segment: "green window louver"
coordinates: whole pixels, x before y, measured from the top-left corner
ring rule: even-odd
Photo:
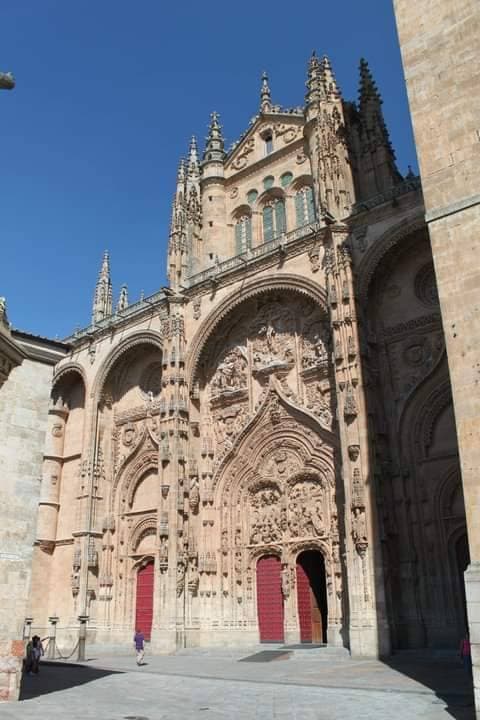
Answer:
[[[270,242],[273,238],[274,227],[273,226],[273,209],[270,205],[263,208],[263,238],[264,242]]]
[[[252,221],[250,217],[246,217],[248,218],[245,218],[245,226],[246,244],[246,248],[244,249],[250,249],[252,246]]]
[[[251,205],[255,202],[258,196],[258,191],[254,189],[250,190],[247,194],[247,202]]]
[[[302,227],[304,224],[304,204],[303,200],[304,200],[302,191],[298,191],[295,196],[296,225],[298,227]]]
[[[275,236],[277,237],[282,234],[286,232],[286,223],[285,208],[283,200],[277,200],[275,204]]]
[[[315,221],[315,210],[313,192],[312,187],[306,186],[297,191],[295,196],[296,226],[299,227]]]
[[[237,222],[235,226],[235,254],[237,255],[241,253],[242,251],[242,226],[241,222]]]
[[[313,191],[311,187],[307,187],[305,195],[306,196],[307,216],[307,223],[311,223],[315,221],[315,209],[314,202]]]
[[[293,176],[291,172],[286,172],[280,177],[281,186],[285,188],[286,187],[292,182],[293,178]]]
[[[235,251],[237,255],[241,254],[247,251],[247,249],[251,248],[252,242],[252,228],[251,217],[245,216],[238,220],[235,226]]]

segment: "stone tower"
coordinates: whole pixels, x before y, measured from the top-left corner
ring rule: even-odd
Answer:
[[[480,462],[480,414],[478,316],[480,305],[480,266],[478,261],[480,250],[480,99],[477,91],[480,77],[478,34],[480,7],[474,0],[462,0],[452,5],[448,0],[420,1],[412,5],[404,0],[395,0],[394,4],[425,200],[426,220],[431,241],[451,377],[466,511],[471,562],[465,575],[468,615],[472,648],[477,717],[480,713],[480,608],[478,600],[480,589],[480,552],[478,470]]]

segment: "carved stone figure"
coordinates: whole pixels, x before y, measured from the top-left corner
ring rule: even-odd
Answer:
[[[185,580],[185,564],[183,560],[177,561],[176,585],[176,589],[177,597],[180,597],[184,590]]]
[[[320,536],[325,534],[326,529],[325,524],[324,491],[320,484],[309,480],[305,480],[297,483],[289,490],[288,497],[288,521],[291,537]]]
[[[246,388],[247,382],[247,353],[245,347],[239,346],[231,349],[223,356],[211,381],[210,387],[211,397],[215,398],[221,395],[233,395]]]
[[[193,514],[197,514],[198,512],[200,501],[200,496],[198,484],[196,482],[190,487],[189,500],[189,507]]]
[[[191,595],[194,596],[197,594],[199,585],[199,573],[198,568],[196,563],[192,563],[189,569],[188,585],[188,589]]]
[[[288,565],[283,564],[281,572],[281,586],[282,594],[285,600],[289,597],[291,589],[290,582],[290,573]]]
[[[345,419],[352,419],[356,417],[358,413],[357,402],[356,403],[355,393],[354,389],[351,383],[347,383],[345,394],[344,411],[344,415]]]
[[[316,323],[306,331],[303,339],[302,366],[304,370],[314,367],[328,365],[328,357],[327,344],[325,339],[327,334],[325,329],[321,327],[319,323]]]
[[[365,508],[365,492],[359,468],[355,468],[353,471],[352,484],[352,508]]]
[[[322,384],[318,382],[309,382],[305,387],[306,397],[305,406],[317,416],[321,424],[326,428],[330,430],[332,427],[333,417],[329,392],[329,387],[327,392],[324,392],[324,388]]]
[[[294,339],[293,335],[295,328],[294,318],[290,310],[278,303],[271,303],[263,308],[251,326],[253,341],[253,360],[254,372],[267,375],[273,372],[288,369],[294,362]]]
[[[265,544],[274,542],[280,539],[282,534],[281,525],[280,491],[274,486],[267,485],[252,493],[250,501],[252,510],[252,514],[250,524],[250,542],[253,544]]]
[[[244,425],[248,417],[247,410],[247,405],[237,403],[228,406],[215,412],[214,419],[214,429],[219,450],[219,455],[221,455],[232,447],[235,437],[240,431]]]
[[[352,536],[357,552],[362,556],[364,555],[368,547],[368,543],[367,534],[365,512],[363,508],[357,507],[353,509],[352,520]]]

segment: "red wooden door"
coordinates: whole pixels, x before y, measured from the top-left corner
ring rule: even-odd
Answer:
[[[300,631],[300,641],[303,643],[312,643],[312,619],[311,598],[310,581],[304,569],[301,564],[297,562],[296,569],[297,599],[298,614]]]
[[[135,625],[137,629],[143,632],[146,640],[150,640],[153,615],[153,596],[154,574],[154,563],[150,562],[137,572],[136,603],[136,621]]]
[[[300,634],[300,641],[304,643],[323,643],[324,639],[323,617],[321,608],[322,600],[321,584],[324,577],[323,560],[320,554],[313,551],[308,551],[301,554],[297,560],[296,568],[297,590],[297,603]]]
[[[273,556],[267,556],[258,559],[256,576],[257,582],[257,602],[260,642],[284,642],[284,617],[283,598],[281,588],[281,567],[280,558]]]

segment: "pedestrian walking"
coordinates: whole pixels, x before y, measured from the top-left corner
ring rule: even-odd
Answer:
[[[39,671],[40,658],[44,655],[44,650],[41,639],[38,635],[34,635],[27,645],[26,654],[26,672],[30,675],[38,675]]]
[[[137,629],[134,636],[134,644],[136,652],[136,661],[139,666],[143,664],[144,652],[144,636],[142,632],[138,629]]]
[[[463,665],[465,669],[470,673],[472,668],[471,651],[471,646],[469,637],[469,633],[467,633],[464,639],[462,639],[460,646],[460,657]]]

